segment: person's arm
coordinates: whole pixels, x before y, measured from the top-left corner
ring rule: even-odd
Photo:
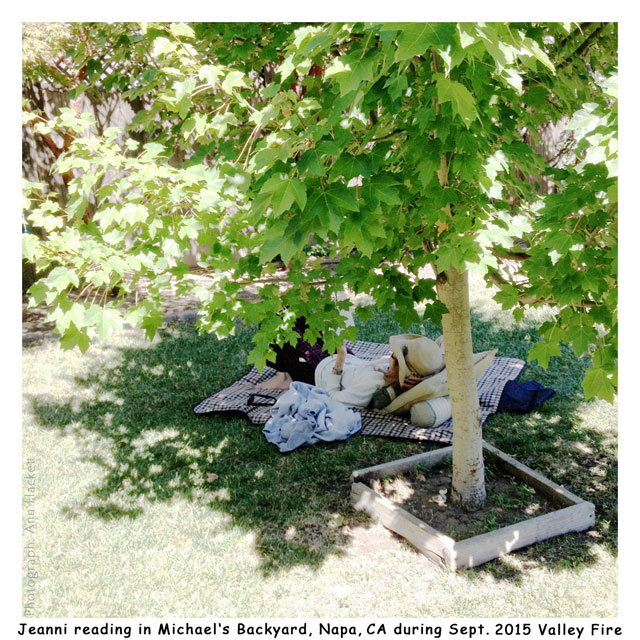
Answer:
[[[398,383],[394,385],[388,385],[375,391],[369,403],[368,408],[373,409],[380,409],[385,407],[393,401],[402,391],[402,389]]]
[[[333,367],[324,374],[324,379],[321,388],[327,392],[332,397],[337,393],[342,392],[342,375],[347,352],[344,341],[342,345],[338,350],[335,357],[336,358]]]
[[[380,373],[367,366],[363,367],[356,366],[357,374],[350,370],[348,386],[344,386],[342,370],[347,353],[345,344],[337,353],[335,364],[323,381],[322,387],[331,398],[349,406],[363,408],[368,406],[375,390],[380,383]]]
[[[345,342],[343,340],[342,346],[338,349],[336,362],[333,368],[333,374],[341,375],[343,370],[345,359],[347,354],[347,350]]]
[[[428,376],[418,376],[413,374],[407,377],[406,377],[402,387],[405,391],[413,387],[420,382]]]
[[[387,384],[381,389],[375,391],[367,408],[378,409],[382,409],[393,401],[397,396],[421,382],[424,378],[413,374],[406,378],[404,383],[401,387],[396,374],[395,381]],[[385,382],[391,378],[385,376]]]

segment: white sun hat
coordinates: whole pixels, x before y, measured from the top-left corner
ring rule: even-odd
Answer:
[[[398,362],[399,370],[399,381],[401,386],[407,377],[413,373],[422,377],[430,375],[441,371],[445,365],[444,353],[442,347],[436,342],[426,337],[415,334],[400,334],[389,337],[389,343],[392,351]]]

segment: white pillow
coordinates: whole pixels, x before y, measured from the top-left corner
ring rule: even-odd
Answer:
[[[452,414],[451,405],[449,395],[422,401],[413,405],[410,410],[410,416],[412,424],[422,427],[429,428],[436,427],[440,425],[450,418]]]

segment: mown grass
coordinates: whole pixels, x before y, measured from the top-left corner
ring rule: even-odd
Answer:
[[[173,325],[151,344],[129,330],[81,355],[62,351],[53,343],[24,350],[24,457],[36,459],[38,486],[36,508],[40,560],[37,604],[39,616],[382,616],[393,617],[612,616],[616,614],[617,482],[615,408],[601,402],[585,403],[579,382],[587,364],[566,350],[544,370],[530,363],[522,376],[555,388],[555,397],[527,415],[500,414],[491,418],[485,428],[485,439],[596,505],[597,521],[593,531],[554,538],[475,569],[451,575],[432,566],[410,546],[349,506],[350,471],[434,448],[435,444],[360,436],[338,443],[313,445],[284,456],[266,442],[259,429],[239,416],[196,417],[190,408],[207,395],[228,385],[244,373],[252,331],[242,327],[228,340],[198,335],[191,325]],[[477,296],[473,324],[475,350],[498,348],[501,354],[524,358],[535,336],[535,318],[516,326],[484,296]],[[401,328],[387,314],[378,313],[359,329],[361,339],[384,342]],[[411,328],[435,338],[438,328],[428,323]]]

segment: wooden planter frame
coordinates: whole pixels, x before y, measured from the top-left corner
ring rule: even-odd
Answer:
[[[505,472],[523,480],[560,507],[555,511],[461,541],[456,541],[433,528],[369,487],[369,481],[374,478],[391,477],[420,465],[431,467],[452,456],[451,446],[352,472],[351,502],[354,508],[365,511],[395,533],[405,538],[428,558],[453,570],[475,567],[519,548],[565,533],[586,530],[595,524],[595,509],[593,503],[585,501],[512,458],[487,442],[483,441],[484,455],[498,464]]]

